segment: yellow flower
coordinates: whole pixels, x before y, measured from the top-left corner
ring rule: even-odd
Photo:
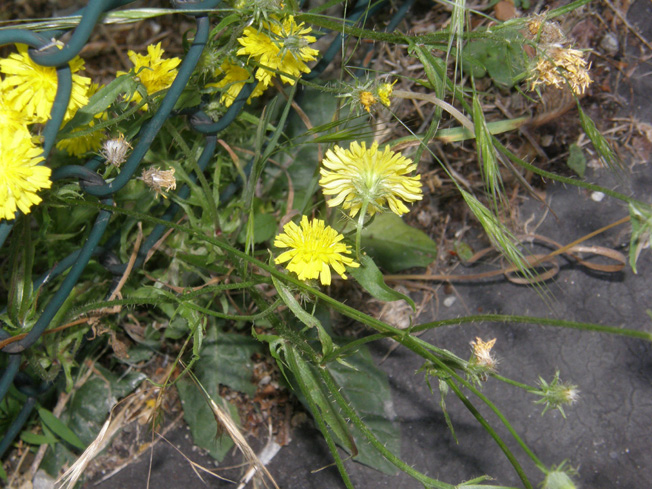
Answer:
[[[320,278],[321,285],[331,285],[331,267],[345,280],[345,265],[356,269],[360,265],[345,254],[350,253],[350,247],[341,242],[344,237],[321,220],[315,219],[309,222],[307,216],[303,216],[299,226],[293,222],[286,224],[283,229],[283,233],[275,237],[274,246],[281,248],[291,248],[274,259],[276,264],[289,262],[285,267],[290,271],[296,273],[299,279],[303,281]]]
[[[177,74],[177,66],[181,63],[181,59],[175,57],[168,59],[161,59],[164,51],[161,47],[160,41],[157,45],[150,45],[147,47],[148,55],[139,55],[132,50],[128,51],[128,57],[134,65],[133,71],[145,88],[149,95],[154,94],[171,86]],[[139,103],[142,99],[140,93],[135,92],[131,100]],[[127,73],[118,70],[115,76],[120,76]],[[147,110],[147,103],[141,109]]]
[[[389,107],[391,102],[390,100],[393,90],[393,86],[397,80],[392,83],[384,83],[379,86],[377,92],[381,103],[387,107]]]
[[[43,200],[36,194],[38,190],[51,187],[50,175],[51,169],[37,164],[43,160],[42,149],[34,145],[29,138],[25,138],[21,132],[10,133],[3,130],[0,134],[0,219],[12,220],[18,208],[25,214],[30,212],[31,206],[39,203]]]
[[[101,148],[103,142],[106,138],[104,131],[100,129],[80,136],[74,136],[74,134],[93,127],[94,123],[92,120],[88,126],[79,127],[74,129],[68,137],[57,142],[56,147],[57,149],[66,151],[70,155],[79,157],[91,151],[96,151]]]
[[[307,46],[316,41],[316,37],[308,35],[312,29],[302,23],[297,25],[293,16],[289,16],[282,21],[274,19],[271,23],[263,22],[264,31],[259,31],[252,27],[245,28],[243,37],[238,38],[238,42],[243,46],[237,51],[237,55],[246,55],[255,59],[262,67],[256,71],[256,77],[265,87],[269,86],[273,77],[279,72],[282,82],[294,85],[295,79],[300,77],[302,73],[309,73],[310,71],[305,62],[315,60],[320,51]]]
[[[336,196],[328,201],[329,206],[336,206],[341,204],[343,209],[350,209],[350,214],[353,218],[366,202],[369,216],[382,211],[387,203],[391,211],[401,216],[409,210],[402,201],[413,202],[422,199],[420,176],[407,176],[415,170],[417,165],[399,153],[395,153],[387,147],[382,151],[378,151],[378,144],[374,143],[368,150],[365,143],[352,142],[348,151],[336,145],[332,150],[328,150],[322,164],[320,184],[325,195]]]
[[[359,95],[360,102],[367,112],[370,112],[371,106],[373,106],[376,102],[376,100],[371,92],[367,91],[362,91]]]
[[[26,119],[22,113],[22,112],[15,110],[12,105],[8,101],[8,94],[6,92],[5,84],[0,83],[0,131],[11,133],[21,132],[24,138],[29,139],[32,137],[30,132],[27,126],[30,122],[30,120]]]
[[[530,78],[531,89],[535,89],[538,85],[544,85],[553,86],[557,88],[562,88],[568,84],[574,93],[581,96],[592,82],[589,73],[590,66],[584,58],[584,52],[569,48],[553,47],[544,54],[537,63]]]
[[[223,92],[220,100],[226,107],[230,107],[246,82],[250,80],[250,72],[245,68],[225,60],[220,67],[220,72],[224,74],[224,78],[216,83],[211,83],[206,85],[207,87],[226,88]],[[264,92],[266,87],[263,83],[258,83],[252,94],[248,98],[247,103],[251,103],[251,99],[261,96]]]
[[[91,151],[97,151],[102,147],[102,143],[106,138],[104,131],[100,129],[78,136],[74,136],[75,133],[90,129],[95,125],[95,121],[91,120],[86,126],[76,127],[68,137],[57,142],[56,147],[57,149],[66,151],[70,155],[79,157]],[[86,96],[90,99],[100,88],[99,84],[91,83]],[[109,117],[105,111],[94,115],[95,119],[101,119],[105,120]]]
[[[44,67],[33,62],[28,53],[28,47],[23,44],[17,44],[18,53],[13,53],[7,58],[0,60],[0,71],[6,75],[2,83],[5,88],[5,95],[6,101],[12,109],[22,113],[24,118],[32,122],[46,122],[50,117],[50,113],[57,90],[57,73],[55,67]],[[69,63],[72,73],[72,89],[69,104],[64,119],[69,120],[79,108],[85,106],[88,102],[87,92],[91,82],[90,78],[75,74],[84,68],[84,61],[77,56]]]

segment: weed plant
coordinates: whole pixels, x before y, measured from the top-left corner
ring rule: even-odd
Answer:
[[[184,56],[169,56],[161,41],[127,54],[132,69],[119,71],[104,85],[83,75],[84,61],[77,54],[58,66],[12,39],[16,29],[56,36],[79,25],[80,16],[22,22],[0,28],[3,42],[11,48],[0,62],[0,199],[2,368],[40,389],[4,388],[0,414],[6,451],[21,415],[20,447],[49,447],[42,465],[54,474],[89,447],[64,480],[71,487],[113,432],[109,411],[143,381],[147,365],[163,357],[171,359],[163,377],[150,374],[147,407],[134,412],[156,428],[167,391],[177,388],[196,442],[220,461],[229,449],[228,436],[256,463],[237,427],[237,413],[220,399],[219,384],[253,396],[251,355],[267,352],[277,363],[283,382],[297,394],[321,431],[346,487],[352,487],[339,446],[354,459],[382,470],[402,470],[429,488],[504,487],[483,479],[444,482],[418,471],[399,456],[397,427],[382,416],[391,396],[387,381],[366,350],[369,343],[389,337],[421,359],[424,378],[432,390],[439,389],[446,418],[445,395],[457,396],[502,450],[527,489],[541,483],[546,489],[575,487],[567,451],[560,447],[560,460],[541,461],[481,388],[489,377],[510,384],[547,409],[566,413],[579,394],[565,372],[531,385],[499,375],[490,340],[477,338],[467,359],[417,337],[418,332],[465,322],[522,322],[651,339],[647,332],[546,318],[484,315],[397,327],[348,305],[341,297],[347,287],[360,287],[378,301],[414,301],[386,284],[384,275],[431,264],[438,250],[433,239],[409,224],[410,208],[424,198],[427,161],[442,169],[497,251],[509,261],[512,272],[526,282],[537,284],[543,258],[531,256],[509,228],[504,175],[510,173],[527,188],[524,172],[603,193],[628,204],[632,229],[630,263],[633,270],[652,226],[651,207],[612,190],[542,169],[509,150],[497,136],[524,127],[525,118],[486,121],[482,102],[489,95],[475,83],[482,77],[537,104],[543,90],[557,90],[575,98],[582,128],[605,163],[619,172],[617,157],[581,106],[581,97],[592,81],[587,53],[573,46],[555,20],[589,4],[583,0],[541,14],[499,22],[457,0],[445,3],[451,18],[443,29],[413,36],[399,24],[412,2],[391,6],[392,16],[378,12],[387,2],[348,4],[339,0],[300,7],[294,0],[233,0],[232,4],[184,12],[197,19],[197,27],[182,33]],[[433,140],[474,140],[483,188],[472,187],[433,151]],[[372,45],[403,49],[416,71],[380,72],[368,60],[383,54]],[[131,9],[108,11],[99,23],[131,23],[159,16],[181,15],[177,9]],[[419,130],[395,114],[396,105],[407,100],[428,103],[429,121]],[[334,335],[331,311],[366,327],[362,337],[344,338]],[[403,129],[401,137],[373,130],[382,116]],[[520,462],[523,455],[541,471],[539,480],[530,480]],[[516,444],[499,435],[494,423],[502,424]],[[494,413],[491,421],[479,414],[479,403]],[[44,52],[67,52],[65,43]]]

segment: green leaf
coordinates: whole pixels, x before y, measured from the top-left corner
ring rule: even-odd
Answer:
[[[276,234],[277,226],[277,219],[271,214],[259,213],[255,213],[253,221],[253,243],[256,244],[262,243],[272,238]],[[246,229],[244,226],[238,237],[238,241],[240,244],[244,244],[246,239]]]
[[[649,244],[650,238],[652,231],[652,208],[638,204],[630,203],[629,206],[630,220],[632,229],[630,241],[629,258],[630,265],[634,273],[637,273],[636,263],[643,248]]]
[[[348,426],[338,407],[329,395],[326,387],[316,372],[314,367],[304,360],[301,356],[291,345],[286,344],[282,346],[287,365],[296,378],[300,392],[305,398],[298,397],[305,405],[308,398],[307,406],[310,410],[312,405],[319,409],[319,413],[312,411],[313,416],[320,416],[333,433],[338,443],[346,449],[350,454],[357,454],[358,450]]]
[[[273,283],[279,294],[279,296],[297,318],[305,325],[309,328],[316,328],[322,348],[322,354],[326,356],[333,352],[334,349],[332,340],[330,336],[326,331],[318,319],[304,310],[287,287],[280,282],[276,278],[272,276]]]
[[[45,444],[50,445],[54,445],[57,441],[56,437],[52,436],[35,434],[28,431],[23,431],[20,435],[20,439],[29,444],[34,445],[43,445]]]
[[[145,375],[138,372],[131,372],[122,376],[115,374],[95,363],[94,368],[98,374],[93,376],[74,392],[67,409],[61,418],[82,442],[85,447],[96,438],[110,411],[118,400],[128,394],[145,379]]]
[[[360,417],[378,439],[382,440],[388,450],[400,457],[400,428],[395,422],[396,415],[393,404],[389,383],[386,374],[376,366],[367,348],[362,348],[355,354],[347,358],[347,362],[354,368],[348,367],[340,363],[334,362],[326,366],[340,387],[343,394]],[[353,438],[357,441],[358,455],[353,459],[387,474],[396,474],[397,468],[383,457],[371,444],[363,442],[364,436],[353,426]]]
[[[391,288],[384,282],[383,275],[369,255],[362,255],[360,261],[360,268],[352,268],[348,271],[352,277],[370,294],[377,299],[388,302],[402,300],[408,302],[415,311],[416,307],[411,298]]]
[[[216,338],[210,339],[206,338],[198,360],[195,365],[193,370],[199,381],[205,386],[223,384],[237,391],[245,393],[251,396],[255,395],[256,387],[251,381],[253,374],[253,362],[251,358],[254,354],[261,351],[261,345],[253,338],[239,334],[218,332]],[[214,400],[219,397],[217,392],[213,392],[209,389],[209,393]]]
[[[207,395],[216,402],[220,403],[219,384],[225,385],[237,391],[245,393],[251,396],[255,395],[256,387],[251,380],[253,376],[253,363],[251,358],[254,353],[261,351],[261,345],[253,337],[232,333],[224,333],[214,327],[208,329],[199,358],[194,365],[193,370],[198,382],[204,387]],[[208,451],[215,460],[221,461],[234,444],[227,434],[222,435],[218,433],[215,417],[202,392],[189,378],[183,377],[176,384],[184,408],[184,418],[190,427],[194,443]],[[230,414],[236,422],[239,420],[235,406],[229,405]]]
[[[483,77],[487,72],[497,86],[507,88],[513,86],[516,79],[523,72],[525,65],[525,56],[522,47],[522,38],[516,29],[502,29],[499,34],[505,38],[501,41],[490,39],[481,39],[470,42],[465,47],[463,53],[463,66],[465,71],[470,71],[474,77]]]
[[[82,450],[83,450],[87,447],[72,430],[51,412],[43,408],[38,408],[38,414],[44,424],[56,435],[71,445]]]
[[[90,97],[88,104],[77,111],[74,116],[60,131],[59,138],[64,138],[74,128],[85,125],[94,119],[95,115],[100,114],[113,104],[119,95],[126,93],[131,94],[135,91],[138,84],[132,76],[126,74],[116,78],[106,86],[99,89],[94,95]]]
[[[474,253],[471,247],[466,243],[461,241],[457,241],[454,245],[455,252],[459,258],[463,263],[467,262],[473,257]]]
[[[194,444],[206,450],[215,459],[221,462],[233,446],[233,442],[227,434],[219,434],[214,414],[206,400],[199,389],[190,379],[182,378],[176,384],[182,403],[184,414],[184,418],[190,428]],[[218,384],[211,385],[202,383],[212,399],[219,403],[221,399],[218,394]],[[236,423],[240,423],[236,406],[226,403],[224,407],[228,406],[229,413]]]
[[[426,267],[437,257],[437,244],[423,232],[408,225],[398,216],[392,213],[385,213],[376,216],[374,221],[362,231],[362,245],[364,249],[374,260],[378,265],[391,273],[395,273],[413,267]]]
[[[586,169],[586,159],[581,148],[576,144],[571,144],[569,151],[569,157],[567,161],[568,167],[576,173],[580,178],[584,178],[585,173]]]

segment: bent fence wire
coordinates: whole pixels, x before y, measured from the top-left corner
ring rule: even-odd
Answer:
[[[73,164],[57,168],[52,173],[52,180],[78,179],[82,192],[95,197],[106,206],[113,206],[113,195],[120,191],[131,180],[157,134],[169,117],[186,117],[190,126],[204,137],[204,147],[198,162],[199,169],[204,170],[213,156],[217,145],[217,134],[231,124],[241,111],[245,102],[255,87],[255,81],[245,84],[228,111],[215,122],[202,111],[200,105],[191,113],[177,114],[173,109],[196,66],[209,39],[211,10],[218,7],[220,0],[189,1],[173,0],[173,7],[181,13],[195,17],[196,33],[180,66],[176,77],[155,114],[141,129],[135,140],[133,150],[115,178],[108,183],[96,172],[103,160],[98,154],[83,165]],[[34,345],[46,330],[73,289],[90,260],[94,259],[115,277],[120,278],[128,264],[119,262],[111,249],[120,240],[108,238],[103,246],[99,246],[110,220],[120,218],[105,208],[99,211],[85,243],[77,250],[64,257],[58,257],[56,265],[33,283],[33,291],[45,286],[55,277],[66,274],[58,289],[42,310],[31,330],[22,337],[12,337],[3,326],[0,330],[0,361],[6,367],[1,371],[0,386],[0,403],[12,385],[27,398],[20,412],[10,425],[0,442],[0,457],[4,454],[29,417],[38,397],[49,389],[53,383],[37,378],[32,378],[20,371],[24,352]],[[58,84],[50,118],[42,131],[43,153],[45,165],[54,145],[71,97],[72,75],[68,62],[79,54],[105,13],[133,2],[133,0],[91,0],[87,6],[75,14],[81,17],[66,45],[57,47],[51,40],[62,36],[66,30],[51,30],[39,33],[24,29],[12,28],[0,30],[0,46],[17,43],[28,44],[30,58],[39,65],[56,68]],[[319,75],[333,59],[341,48],[343,36],[338,34],[309,75],[311,79]],[[139,250],[135,266],[140,266],[151,248],[164,234],[166,227],[158,224],[144,241]],[[370,12],[366,1],[360,0],[346,19],[353,24],[381,8],[383,2],[375,3]],[[179,214],[180,206],[168,200],[161,207],[161,219],[170,222]],[[10,238],[15,221],[0,222],[0,248]],[[239,189],[241,182],[235,182],[220,193],[221,202],[231,198]],[[396,14],[388,29],[394,29],[414,0],[408,0]],[[178,190],[178,195],[182,200],[189,196],[191,188],[185,185]],[[106,296],[110,295],[118,280],[113,280]]]

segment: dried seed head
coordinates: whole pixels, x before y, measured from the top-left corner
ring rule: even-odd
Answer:
[[[100,151],[100,155],[106,159],[106,164],[110,164],[118,168],[126,161],[128,152],[132,149],[132,147],[129,142],[124,139],[124,135],[120,134],[119,138],[108,139],[104,142],[101,150]]]
[[[162,195],[165,199],[166,197],[162,190],[168,191],[176,189],[176,180],[174,176],[175,171],[174,169],[166,170],[161,170],[155,167],[151,167],[143,171],[141,179],[153,190],[158,194]]]
[[[531,89],[535,89],[538,85],[544,85],[553,86],[557,88],[562,88],[569,85],[573,92],[578,95],[582,95],[586,90],[592,81],[589,74],[590,66],[584,58],[584,53],[579,50],[569,48],[555,47],[548,50],[545,57],[541,57],[537,63],[530,78]]]
[[[530,35],[536,37],[540,44],[545,44],[566,43],[567,41],[566,37],[560,27],[558,23],[546,20],[544,15],[533,15],[527,22],[527,27]]]
[[[493,355],[492,357],[491,350],[496,342],[496,338],[485,342],[480,338],[476,336],[476,340],[470,342],[473,352],[474,360],[476,364],[489,370],[495,370],[497,363],[497,361]]]

